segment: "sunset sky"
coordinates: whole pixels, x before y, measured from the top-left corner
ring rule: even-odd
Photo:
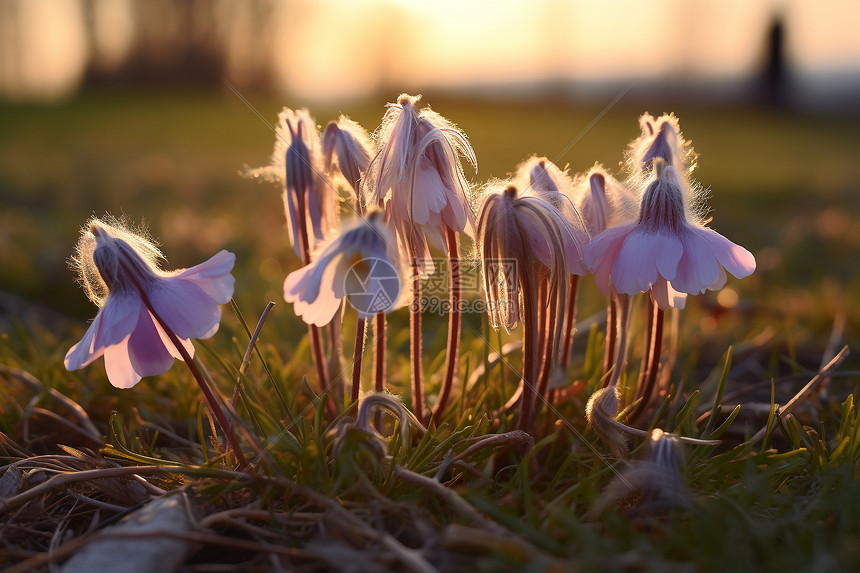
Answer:
[[[390,82],[406,88],[520,86],[534,82],[563,81],[597,82],[668,77],[697,80],[731,80],[754,73],[763,64],[766,32],[777,15],[784,23],[786,56],[798,76],[809,81],[822,75],[860,86],[860,36],[854,28],[860,20],[860,3],[846,0],[696,0],[605,0],[597,3],[584,0],[480,1],[454,0],[290,0],[252,3],[212,2],[212,28],[193,32],[214,37],[226,48],[227,78],[240,82],[252,64],[268,71],[277,90],[308,100],[344,100],[363,96]],[[95,59],[103,66],[119,65],[136,46],[135,0],[94,0],[87,36],[87,15],[79,0],[6,0],[0,11],[0,93],[17,97],[59,97],[76,88],[88,63]],[[247,12],[248,5],[267,8],[262,24]],[[164,28],[170,30],[171,18],[165,15]]]

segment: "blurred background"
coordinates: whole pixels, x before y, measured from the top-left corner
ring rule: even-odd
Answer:
[[[340,102],[398,90],[446,89],[488,95],[560,95],[600,97],[618,83],[636,82],[640,90],[693,93],[710,101],[769,99],[804,107],[855,106],[860,85],[860,41],[854,25],[860,21],[860,4],[842,0],[760,0],[756,1],[612,0],[596,3],[585,0],[477,1],[443,0],[5,0],[0,5],[0,91],[6,98],[52,100],[68,96],[83,86],[100,84],[221,86],[226,79],[241,90],[266,90],[311,102]]]
[[[245,168],[267,164],[274,140],[271,127],[281,106],[308,107],[321,126],[345,112],[372,131],[400,92],[424,93],[424,102],[455,122],[471,137],[481,172],[467,174],[478,186],[489,177],[504,177],[532,154],[545,155],[574,174],[600,161],[620,176],[624,148],[638,133],[639,114],[675,112],[701,158],[695,177],[710,190],[714,228],[755,252],[760,270],[746,281],[730,281],[726,295],[698,297],[689,328],[706,338],[728,309],[736,309],[741,337],[761,334],[775,319],[792,344],[823,347],[835,316],[847,316],[849,334],[858,328],[860,224],[860,33],[860,2],[834,0],[605,0],[493,0],[0,0],[0,326],[7,332],[16,324],[68,324],[77,335],[93,312],[66,265],[81,227],[90,215],[109,212],[147,223],[175,267],[194,265],[223,247],[238,253],[237,299],[253,316],[268,299],[279,301],[283,276],[299,264],[288,250],[279,188],[240,177]],[[289,325],[299,326],[283,302],[276,310]],[[605,302],[583,298],[584,312],[598,310]]]

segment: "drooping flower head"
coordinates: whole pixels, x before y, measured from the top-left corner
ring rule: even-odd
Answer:
[[[376,145],[364,128],[354,121],[343,115],[338,120],[329,122],[323,134],[323,152],[327,169],[331,173],[340,173],[346,181],[355,196],[358,211],[363,213],[363,203],[360,188],[361,179],[368,170],[372,158],[376,153]]]
[[[558,356],[561,343],[561,327],[567,312],[571,274],[581,275],[585,273],[576,238],[577,231],[558,209],[541,197],[530,194],[522,194],[514,183],[501,183],[487,192],[481,202],[476,230],[477,253],[482,262],[482,274],[490,322],[495,329],[513,330],[519,322],[523,322],[523,371],[520,389],[520,427],[527,430],[531,427],[533,406],[537,396],[543,396],[548,378],[544,377],[544,366],[550,363],[545,357]]]
[[[220,321],[220,305],[229,302],[233,293],[234,278],[230,275],[236,256],[224,250],[200,265],[171,272],[162,271],[157,263],[164,258],[150,240],[126,229],[118,222],[94,218],[83,228],[73,261],[80,273],[80,280],[90,298],[100,309],[81,341],[71,348],[65,358],[65,366],[70,371],[85,367],[104,354],[108,379],[115,387],[128,388],[135,385],[142,377],[160,374],[168,370],[180,354],[164,328],[173,332],[189,355],[193,355],[194,349],[189,338],[210,338],[218,329]]]
[[[635,491],[639,491],[638,504],[627,513],[652,515],[656,512],[674,507],[688,507],[690,502],[681,472],[681,450],[682,438],[655,427],[646,441],[643,456],[639,459],[622,463],[619,471],[607,485],[588,513],[595,518],[608,508],[616,506],[622,499],[627,498]]]
[[[638,202],[628,187],[613,177],[602,165],[596,164],[584,175],[578,177],[575,181],[574,201],[577,205],[591,236],[595,236],[607,228],[635,218],[637,214]]]
[[[285,107],[279,114],[279,122],[276,128],[276,138],[270,166],[249,171],[249,175],[285,183],[283,197],[290,240],[296,254],[302,257],[300,216],[305,216],[308,239],[307,251],[312,251],[317,241],[324,240],[335,226],[337,221],[336,194],[324,174],[320,137],[314,120],[306,110],[294,111]]]
[[[580,261],[583,248],[591,238],[583,218],[573,199],[574,191],[574,182],[569,176],[546,157],[534,156],[518,166],[516,180],[519,188],[523,190],[520,195],[537,197],[547,202],[563,215],[567,222],[565,233],[568,242],[573,241],[575,246],[566,245],[565,254],[569,259],[576,255],[580,255]]]
[[[294,312],[308,324],[323,326],[332,320],[344,298],[348,297],[361,318],[369,318],[379,312],[390,312],[399,302],[401,289],[399,260],[397,254],[395,239],[384,223],[384,213],[378,209],[372,209],[365,218],[350,225],[315,257],[312,263],[288,275],[284,284],[284,299],[294,304]]]
[[[572,182],[566,172],[561,169],[546,157],[533,156],[526,161],[520,164],[517,169],[516,179],[524,190],[534,190],[540,192],[552,192],[569,194]]]
[[[445,251],[446,228],[471,235],[475,221],[469,198],[470,190],[457,155],[463,155],[477,171],[477,161],[466,136],[443,117],[427,108],[417,110],[416,105],[421,97],[402,94],[396,103],[389,105],[379,132],[380,149],[371,163],[370,174],[366,179],[365,193],[367,203],[384,207],[397,233],[399,243],[410,259],[417,259],[419,263],[418,271],[424,277],[434,271],[427,240]]]
[[[559,318],[563,317],[565,293],[569,274],[584,275],[586,271],[582,263],[580,232],[558,210],[542,198],[532,195],[521,195],[516,185],[509,184],[488,191],[483,198],[479,211],[476,235],[478,253],[482,261],[482,273],[492,327],[510,332],[520,321],[521,305],[537,305],[535,286],[539,277],[547,277],[551,291],[559,295],[561,302],[558,307]]]
[[[642,199],[638,220],[607,229],[595,237],[585,250],[585,264],[594,272],[597,285],[604,293],[608,293],[611,285],[620,293],[631,295],[652,289],[655,300],[661,309],[676,305],[680,293],[695,294],[722,288],[726,281],[725,270],[738,278],[743,278],[755,271],[755,260],[751,253],[700,223],[688,219],[682,182],[675,168],[667,165],[648,187]]]

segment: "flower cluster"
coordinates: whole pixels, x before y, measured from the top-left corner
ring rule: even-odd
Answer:
[[[645,292],[649,306],[648,358],[643,362],[639,393],[646,408],[660,360],[663,309],[682,308],[688,296],[722,288],[729,273],[741,279],[755,271],[753,254],[706,226],[701,187],[690,177],[698,159],[674,115],[640,117],[640,134],[627,148],[628,177],[618,180],[601,164],[575,177],[546,157],[533,156],[519,166],[510,180],[490,182],[484,190],[475,217],[471,189],[460,162],[461,156],[477,170],[477,159],[466,135],[438,113],[418,106],[421,97],[403,94],[388,108],[373,135],[344,115],[328,124],[322,135],[307,110],[282,110],[270,165],[249,173],[281,182],[289,241],[304,266],[286,276],[283,293],[295,313],[307,324],[322,393],[333,392],[326,373],[326,352],[333,364],[340,364],[340,322],[347,301],[357,314],[352,398],[358,399],[366,320],[375,320],[376,391],[385,386],[385,315],[403,304],[403,279],[411,278],[410,333],[413,412],[419,425],[425,423],[421,366],[421,281],[436,272],[431,246],[445,255],[450,297],[444,306],[449,320],[445,373],[433,414],[439,420],[459,371],[460,315],[463,309],[459,235],[473,236],[491,326],[511,332],[523,323],[523,371],[520,387],[506,407],[520,407],[520,428],[530,431],[542,404],[570,382],[565,374],[572,348],[578,279],[592,272],[599,290],[610,296],[605,370],[613,372],[606,386],[593,394],[586,414],[591,425],[622,456],[627,444],[614,418],[623,398],[617,383],[625,364],[627,326],[631,297]],[[103,355],[110,383],[126,388],[169,369],[176,357],[187,361],[229,439],[233,428],[194,365],[192,338],[209,338],[219,329],[220,306],[232,299],[234,255],[224,250],[196,267],[172,272],[160,270],[161,254],[152,242],[114,221],[92,219],[83,230],[75,260],[87,293],[101,309],[81,340],[69,350],[64,363],[69,370],[81,369]],[[341,225],[337,187],[345,188],[353,201],[354,220]],[[340,401],[329,398],[330,413],[336,414]],[[232,444],[241,467],[246,464],[237,444]]]

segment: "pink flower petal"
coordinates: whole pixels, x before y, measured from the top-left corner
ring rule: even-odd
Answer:
[[[64,361],[66,368],[70,371],[85,367],[103,354],[105,348],[118,343],[130,334],[135,327],[142,303],[136,295],[128,294],[112,293],[107,299],[105,304],[89,327],[81,341],[69,350]]]
[[[604,294],[609,294],[610,288],[610,273],[614,262],[626,238],[636,227],[635,221],[606,229],[593,238],[586,246],[584,250],[584,260],[586,267],[594,273],[597,286]]]
[[[137,322],[140,310],[143,304],[137,293],[122,293],[118,291],[110,294],[99,312],[101,316],[100,327],[96,332],[93,341],[94,348],[110,346],[119,342],[132,332]]]
[[[155,311],[173,332],[180,338],[202,338],[211,334],[220,322],[220,307],[199,287],[193,283],[173,277],[169,277],[158,281],[148,294]]]
[[[721,265],[719,268],[719,276],[712,284],[707,287],[707,290],[712,290],[712,291],[721,289],[727,281],[727,275],[725,270]]]
[[[671,281],[673,287],[679,291],[691,294],[697,294],[703,292],[720,277],[720,269],[711,246],[703,236],[698,233],[699,229],[695,228],[690,228],[681,235],[684,248],[684,253],[678,265],[677,273]]]
[[[205,262],[185,270],[174,277],[192,282],[202,289],[216,304],[227,304],[233,296],[235,279],[231,274],[235,261],[235,254],[222,250]]]
[[[155,321],[147,309],[142,308],[137,326],[126,342],[130,364],[138,376],[143,377],[161,374],[170,369],[174,361],[174,357],[168,349],[156,326]],[[172,347],[172,343],[168,343]]]
[[[454,193],[447,189],[447,203],[445,207],[441,212],[442,218],[447,226],[456,231],[463,232],[470,236],[474,236],[473,225],[470,217],[471,211],[467,212],[464,201],[458,199]]]
[[[674,278],[678,263],[683,253],[683,249],[679,240],[674,234],[649,232],[637,229],[630,233],[624,241],[612,266],[611,275],[611,282],[620,293],[631,295],[648,291],[660,276],[668,280]]]
[[[730,241],[730,240],[711,229],[705,228],[698,228],[697,231],[709,242],[718,261],[727,271],[737,278],[744,278],[750,275],[755,271],[756,263],[754,256],[746,249]]]
[[[552,253],[546,238],[541,230],[542,228],[536,220],[533,224],[525,224],[523,230],[525,234],[534,255],[540,263],[549,268],[552,268],[554,264]],[[524,211],[519,214],[523,219],[527,219],[528,212]]]
[[[165,347],[174,358],[182,360],[183,356],[170,339],[170,338],[152,315],[148,313],[151,320],[155,326],[162,341]],[[195,348],[191,340],[183,338],[177,338],[190,357],[194,358]],[[216,324],[213,331],[210,336],[214,335],[220,325]],[[205,336],[201,338],[208,338],[209,336]]]
[[[316,270],[321,267],[311,264],[290,273],[286,278],[284,284],[284,298],[286,302],[294,303],[297,301],[310,301],[316,298],[316,291],[319,287],[315,283],[319,280]]]
[[[87,330],[82,339],[69,350],[66,355],[64,361],[64,365],[68,371],[73,371],[85,367],[104,354],[104,347],[95,348],[93,344],[95,334],[101,325],[102,315],[100,311]]]
[[[343,294],[337,294],[335,287],[339,285],[338,291],[342,289],[344,280],[343,274],[346,269],[340,269],[344,257],[336,257],[326,266],[314,269],[314,274],[321,275],[313,282],[313,297],[306,296],[301,293],[294,295],[293,308],[296,315],[301,317],[306,324],[313,324],[317,326],[323,326],[331,322],[340,306]]]
[[[668,292],[668,281],[660,277],[652,286],[651,294],[660,309],[665,310],[670,304]]]
[[[561,230],[563,242],[563,250],[565,262],[565,268],[566,272],[580,276],[584,276],[587,272],[583,263],[584,251],[583,246],[589,244],[589,239],[588,235],[565,219],[562,219]]]
[[[410,188],[411,194],[404,199],[408,202],[413,222],[420,225],[430,223],[430,213],[440,213],[446,204],[444,191],[445,187],[439,173],[425,156],[419,162],[418,172],[415,178],[414,186]]]
[[[124,389],[131,388],[140,381],[141,376],[133,369],[129,355],[128,343],[131,335],[130,334],[119,343],[106,348],[104,353],[106,370],[109,381],[115,387]]]
[[[652,294],[655,301],[658,305],[660,309],[664,310],[669,306],[683,310],[685,306],[687,294],[676,291],[672,286],[665,278],[659,277],[652,287]]]

